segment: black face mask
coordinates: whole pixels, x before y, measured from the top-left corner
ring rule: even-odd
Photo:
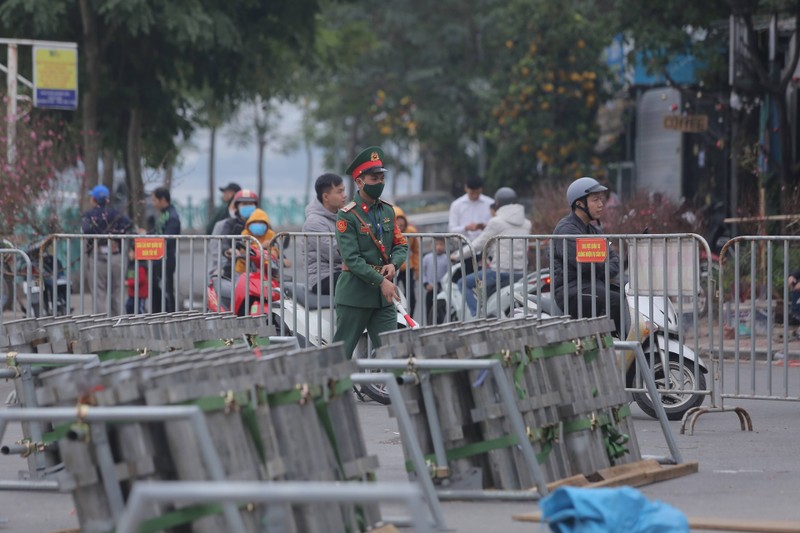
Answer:
[[[384,190],[385,185],[384,181],[376,184],[370,184],[364,183],[362,187],[363,192],[373,199],[378,199]]]

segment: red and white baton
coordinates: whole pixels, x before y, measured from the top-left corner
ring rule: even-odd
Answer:
[[[414,321],[410,315],[398,300],[394,300],[394,305],[396,309],[403,317],[407,324],[410,329],[417,329],[420,327],[419,324]]]

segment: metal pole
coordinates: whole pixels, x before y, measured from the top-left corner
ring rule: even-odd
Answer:
[[[44,492],[59,491],[59,485],[58,481],[30,480],[0,480],[0,491],[39,491]]]
[[[393,374],[371,373],[351,374],[352,382],[358,384],[382,383],[386,386],[391,402],[393,412],[398,424],[400,435],[409,454],[417,475],[417,481],[420,485],[426,497],[436,527],[440,530],[448,530],[444,515],[439,501],[436,490],[430,477],[427,473],[428,469],[412,422],[405,404],[402,398],[402,394],[396,378]]]
[[[87,422],[160,422],[172,420],[188,420],[194,429],[203,459],[211,479],[217,481],[225,481],[225,471],[212,440],[202,411],[197,406],[165,406],[147,407],[143,406],[125,407],[94,407],[80,406],[76,408],[27,408],[0,410],[0,441],[2,441],[8,422],[13,421],[39,422],[81,420]],[[240,514],[235,505],[229,503],[224,505],[224,513],[231,531],[244,531],[244,525]]]
[[[100,358],[95,354],[49,354],[21,353],[13,356],[17,364],[49,364],[60,365],[77,364],[98,363]]]
[[[441,468],[448,469],[448,464],[442,431],[439,421],[438,411],[430,379],[430,374],[426,372],[420,375],[420,383],[422,398],[425,408],[426,416],[429,426],[436,459],[436,467]]]
[[[410,484],[396,483],[352,483],[330,482],[209,482],[151,482],[135,483],[127,507],[116,529],[117,533],[135,533],[144,516],[143,507],[150,502],[201,503],[237,502],[280,503],[317,503],[321,502],[342,503],[354,502],[363,503],[375,503],[385,501],[401,501],[407,504],[411,513],[415,531],[425,533],[432,531],[424,516],[422,499],[418,487]],[[246,530],[240,528],[230,530],[237,532]]]
[[[491,368],[501,396],[508,409],[507,417],[511,424],[513,429],[517,436],[522,453],[528,465],[537,487],[538,492],[541,496],[545,496],[549,493],[546,481],[537,460],[535,451],[528,437],[525,425],[516,402],[515,396],[509,383],[508,379],[503,370],[500,361],[492,360],[490,368]]]
[[[656,386],[652,372],[648,371],[641,372],[646,387],[659,420],[665,439],[675,464],[679,464],[683,462],[682,456],[673,435],[672,434],[667,415]],[[641,369],[646,369],[650,368],[640,343],[635,341],[614,341],[614,347],[616,351],[625,350],[632,350],[636,356],[637,366]]]
[[[518,439],[518,443],[530,469],[540,495],[545,496],[549,493],[542,471],[537,462],[535,452],[528,438],[524,422],[519,411],[510,385],[502,369],[501,362],[496,360],[463,360],[427,359],[425,360],[415,360],[412,366],[426,370],[432,369],[453,370],[491,370],[496,382],[503,401],[507,408],[507,416]],[[410,366],[409,360],[386,360],[370,359],[355,361],[360,368],[376,370],[377,369],[404,369]]]
[[[16,149],[15,140],[16,136],[17,94],[18,47],[16,43],[8,43],[7,66],[8,70],[7,79],[7,93],[8,97],[7,110],[7,162],[9,166],[15,164],[16,154]]]

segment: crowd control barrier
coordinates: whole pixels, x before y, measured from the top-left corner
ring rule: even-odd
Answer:
[[[0,282],[0,325],[3,321],[3,316],[6,309],[10,310],[12,319],[17,319],[26,316],[35,316],[35,312],[33,307],[34,299],[38,305],[42,303],[44,295],[41,289],[42,285],[34,285],[32,265],[30,257],[23,251],[15,248],[0,248],[0,264],[2,264],[2,282]]]
[[[344,354],[340,344],[323,348],[301,349],[287,343],[273,343],[263,318],[186,312],[109,318],[100,316],[27,319],[6,332],[21,343],[13,347],[40,350],[89,350],[89,355],[67,353],[25,354],[9,352],[2,377],[16,379],[18,408],[0,411],[0,440],[10,420],[23,422],[24,441],[2,446],[3,455],[27,457],[32,476],[27,483],[0,483],[0,489],[19,490],[58,489],[72,494],[82,531],[101,533],[142,521],[146,530],[189,526],[191,531],[262,531],[265,525],[285,531],[363,531],[383,522],[377,500],[398,499],[408,502],[413,489],[391,498],[379,484],[367,497],[378,462],[367,453],[352,391],[353,384],[382,380],[378,374],[359,374],[357,365]],[[175,483],[172,498],[133,496],[141,482],[214,481],[217,492],[263,481],[274,487],[245,508],[224,501],[222,506],[174,507],[174,503],[206,499],[187,484]],[[422,487],[437,528],[445,528],[443,515],[432,487]],[[411,509],[418,527],[428,527],[417,498]],[[297,496],[297,488],[285,481],[310,481],[307,496]],[[406,423],[403,442],[410,451],[419,448]],[[394,382],[388,387],[395,402],[401,402]],[[415,452],[417,468],[425,467],[421,452]]]
[[[403,400],[429,466],[422,471],[409,459],[405,467],[413,479],[433,480],[441,498],[472,499],[536,499],[548,494],[548,483],[579,474],[590,475],[606,467],[638,461],[641,457],[628,405],[630,395],[623,390],[609,319],[518,318],[505,320],[481,319],[456,326],[452,324],[384,333],[375,359],[357,361],[361,368],[394,372],[402,386]],[[666,462],[682,460],[671,436],[664,409],[657,409],[672,455]],[[645,376],[649,392],[655,391],[655,381]],[[641,347],[636,347],[637,357],[644,362]]]
[[[479,277],[476,290],[478,316],[485,317],[532,316],[538,318],[561,316],[583,317],[608,316],[615,320],[616,338],[641,341],[648,359],[649,371],[659,386],[670,419],[680,419],[686,411],[702,403],[706,396],[713,396],[713,379],[708,374],[712,362],[707,360],[714,344],[714,310],[710,303],[715,290],[710,273],[714,271],[708,246],[703,238],[694,234],[640,235],[563,235],[499,236],[488,240],[482,252],[482,256],[493,258],[493,270],[484,270],[489,282]],[[641,378],[642,368],[634,363],[633,353],[625,350],[624,379],[629,389],[636,394],[637,401],[649,415],[655,416]],[[559,271],[566,290],[559,290]]]
[[[715,351],[719,365],[717,384],[719,403],[708,408],[698,408],[687,414],[683,429],[693,430],[700,416],[709,412],[733,412],[739,416],[741,430],[752,430],[752,422],[747,411],[726,401],[739,399],[758,400],[800,401],[800,383],[796,370],[800,365],[800,349],[797,323],[800,286],[793,287],[788,279],[800,269],[800,237],[784,236],[741,236],[728,241],[720,252],[717,272],[719,321]]]
[[[35,251],[36,258],[27,273],[29,290],[26,295],[32,301],[26,308],[30,316],[66,316],[76,314],[102,314],[108,316],[189,310],[207,313],[230,311],[235,299],[237,281],[241,278],[250,279],[250,288],[238,315],[243,316],[253,314],[252,303],[258,300],[267,301],[271,296],[273,273],[279,271],[259,242],[251,236],[76,235],[55,233],[43,241]],[[227,253],[236,257],[239,267],[230,280],[220,274],[221,266],[228,260]],[[4,282],[8,276],[9,261],[5,261]],[[0,289],[6,291],[11,283],[6,282]]]

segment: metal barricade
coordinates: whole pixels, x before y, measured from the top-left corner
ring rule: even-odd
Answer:
[[[24,251],[13,248],[0,248],[0,263],[3,267],[3,276],[0,285],[0,324],[4,323],[4,315],[7,308],[11,311],[12,319],[16,319],[22,316],[34,316],[34,310],[32,304],[32,295],[36,294],[38,298],[42,298],[43,294],[39,287],[35,286],[33,282],[31,259]],[[22,309],[18,308],[21,304]]]
[[[40,305],[36,316],[62,316],[74,314],[104,314],[108,316],[186,310],[209,312],[228,311],[235,301],[236,283],[242,276],[251,284],[242,288],[249,293],[239,315],[251,315],[250,302],[269,298],[273,277],[270,270],[253,266],[266,259],[264,247],[254,237],[243,235],[228,236],[214,235],[107,235],[54,234],[45,240],[38,249],[39,267],[33,284],[56,289],[41,294],[42,302],[49,300],[49,305]],[[220,267],[226,260],[231,263],[232,280],[225,280],[219,275]],[[43,268],[47,261],[61,265],[57,268]],[[237,259],[241,261],[240,272],[234,273]],[[227,249],[235,259],[226,257]]]
[[[335,333],[335,280],[340,272],[329,259],[339,252],[334,245],[334,233],[282,232],[273,238],[268,248],[277,247],[280,257],[287,260],[279,263],[276,278],[282,290],[280,301],[272,302],[270,319],[275,321],[280,335],[296,335],[301,344],[321,346],[331,342]],[[471,269],[475,263],[475,252],[461,234],[410,233],[405,235],[409,241],[409,250],[417,254],[421,271],[428,253],[433,278],[430,291],[424,287],[423,272],[416,270],[414,258],[409,258],[396,276],[395,282],[401,289],[404,306],[419,324],[441,323],[462,320],[466,308],[457,284],[453,280],[454,273]]]
[[[688,410],[702,403],[705,396],[713,396],[713,379],[705,379],[710,367],[702,359],[702,353],[710,353],[714,344],[713,306],[709,305],[713,294],[711,253],[705,239],[694,234],[645,235],[630,234],[610,235],[554,235],[500,236],[489,239],[482,251],[483,258],[490,258],[492,268],[486,267],[488,283],[477,283],[478,317],[534,316],[538,318],[567,315],[577,318],[608,315],[617,322],[618,335],[623,340],[642,341],[649,364],[671,419],[679,419]],[[646,412],[653,417],[652,403],[648,409],[647,393],[631,352],[625,351],[622,368],[629,388]],[[560,290],[560,283],[569,290]]]
[[[788,278],[800,268],[800,237],[784,236],[742,236],[729,240],[720,251],[718,275],[720,285],[718,307],[719,314],[717,355],[720,370],[716,373],[719,409],[696,409],[684,419],[684,427],[693,430],[698,418],[704,413],[733,411],[739,416],[741,430],[752,429],[752,424],[748,413],[740,407],[726,407],[725,399],[800,401],[800,383],[792,373],[794,368],[800,365],[800,351],[795,344],[799,334],[792,323],[798,311],[796,302],[799,295],[788,283]]]

